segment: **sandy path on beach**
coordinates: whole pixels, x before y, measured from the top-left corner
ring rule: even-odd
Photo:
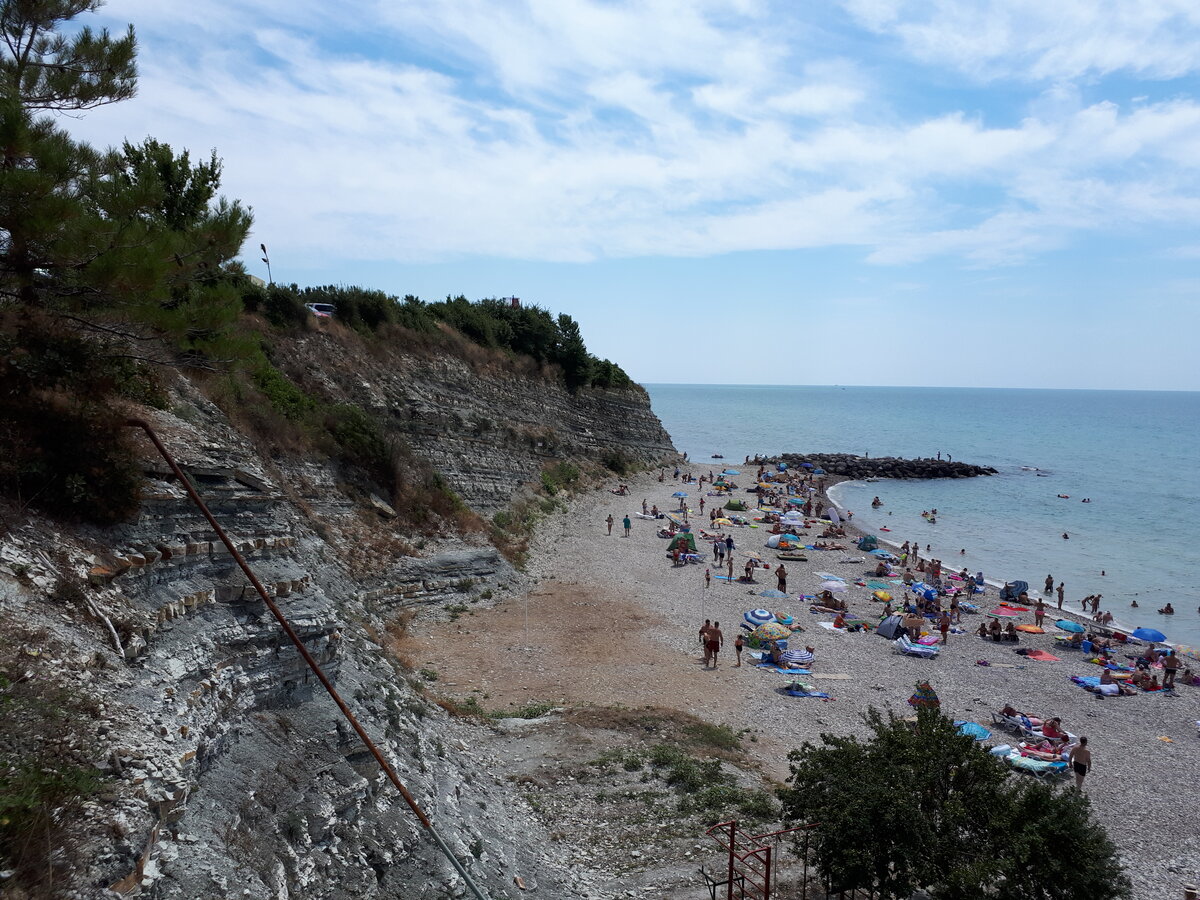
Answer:
[[[907,715],[906,701],[919,678],[931,680],[948,715],[990,725],[989,713],[1009,702],[1035,715],[1060,715],[1069,731],[1088,735],[1097,761],[1086,786],[1127,859],[1139,899],[1180,895],[1180,885],[1200,878],[1200,767],[1196,763],[1200,688],[1182,688],[1173,696],[1146,695],[1101,701],[1070,683],[1069,674],[1098,674],[1100,669],[1063,650],[1059,662],[1032,662],[971,635],[954,636],[938,660],[896,656],[890,643],[873,634],[840,634],[818,627],[830,615],[813,615],[793,596],[817,591],[818,571],[836,571],[852,583],[868,566],[839,561],[858,552],[809,552],[810,563],[788,562],[790,599],[765,604],[794,614],[806,628],[802,640],[816,649],[815,673],[849,675],[845,680],[817,680],[835,701],[786,698],[777,693],[786,677],[751,667],[732,668],[729,652],[718,671],[704,670],[699,663],[697,629],[705,617],[720,619],[731,643],[744,611],[764,604],[756,593],[775,584],[764,570],[753,587],[715,582],[710,590],[703,589],[703,566],[672,567],[654,522],[635,519],[631,538],[621,536],[621,517],[640,508],[642,497],[666,510],[678,504],[669,495],[681,487],[668,476],[665,484],[649,473],[630,481],[631,497],[601,491],[575,500],[569,513],[552,515],[538,530],[527,570],[538,582],[529,595],[529,631],[525,630],[525,598],[518,595],[449,623],[419,620],[410,629],[417,659],[440,673],[434,690],[455,697],[477,696],[489,710],[536,701],[674,708],[757,734],[756,742],[744,745],[775,778],[786,775],[786,750],[825,731],[863,735],[861,715],[869,705]],[[736,570],[740,572],[743,551],[756,549],[774,566],[774,554],[763,547],[767,529],[734,528]],[[876,620],[880,610],[863,587],[847,592],[852,611]],[[1054,650],[1052,634],[1024,638],[1021,646]],[[605,533],[604,518],[611,513],[618,522],[611,537]],[[735,481],[749,486],[754,468],[737,466],[746,473]],[[963,625],[973,631],[980,617],[966,616]],[[991,743],[1010,742],[1012,737],[996,732]],[[1128,827],[1152,808],[1151,821]],[[695,485],[686,487],[694,504],[700,495]],[[981,605],[989,610],[996,600],[992,591]],[[981,657],[998,665],[976,666]]]

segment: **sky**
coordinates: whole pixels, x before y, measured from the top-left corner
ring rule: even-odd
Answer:
[[[224,162],[223,192],[252,207],[256,223],[244,256],[249,271],[268,276],[255,248],[266,243],[275,280],[304,284],[355,284],[423,298],[513,296],[578,319],[590,349],[645,383],[841,384],[1200,390],[1200,5],[1191,0],[537,0],[186,0],[112,0],[85,23],[137,30],[140,86],[137,98],[64,122],[74,134],[103,145],[152,136],[196,155],[215,149]]]

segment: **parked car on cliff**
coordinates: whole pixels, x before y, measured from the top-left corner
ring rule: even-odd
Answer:
[[[320,318],[332,318],[336,312],[336,308],[333,304],[325,303],[306,303],[304,307],[314,315]]]

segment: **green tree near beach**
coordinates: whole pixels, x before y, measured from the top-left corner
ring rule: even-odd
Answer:
[[[1086,794],[1011,774],[937,710],[921,708],[915,724],[870,710],[864,718],[872,734],[868,740],[824,734],[819,745],[807,743],[789,755],[791,774],[781,796],[786,816],[793,821],[821,823],[811,836],[818,870],[837,889],[873,889],[884,898],[907,898],[922,887],[938,900],[985,897],[1000,900],[1086,900],[1130,897],[1131,888],[1110,838],[1093,816]]]
[[[77,17],[100,8],[100,0],[0,0],[0,429],[0,486],[22,504],[33,502],[50,511],[110,520],[122,518],[137,502],[138,473],[111,409],[117,394],[147,403],[162,395],[155,370],[168,365],[212,366],[245,350],[232,327],[242,310],[236,284],[243,274],[235,260],[251,224],[250,213],[237,203],[217,198],[220,170],[216,157],[197,163],[154,139],[104,151],[72,138],[61,125],[63,118],[129,99],[137,89],[136,42],[132,27],[120,35],[76,25]]]

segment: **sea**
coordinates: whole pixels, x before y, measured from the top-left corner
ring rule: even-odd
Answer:
[[[785,453],[849,453],[879,457],[938,457],[996,468],[997,475],[965,479],[852,481],[833,487],[831,497],[842,508],[853,512],[853,524],[896,543],[917,541],[948,567],[982,571],[989,582],[1027,581],[1034,597],[1049,575],[1065,585],[1066,607],[1078,611],[1083,596],[1102,593],[1101,610],[1109,610],[1123,628],[1152,627],[1173,643],[1200,646],[1200,393],[1013,389],[647,384],[653,407],[676,446],[699,469],[747,471],[745,457]],[[1177,612],[1173,617],[1156,612],[1169,601]],[[935,525],[921,514],[937,508]],[[871,508],[876,495],[884,506]]]

